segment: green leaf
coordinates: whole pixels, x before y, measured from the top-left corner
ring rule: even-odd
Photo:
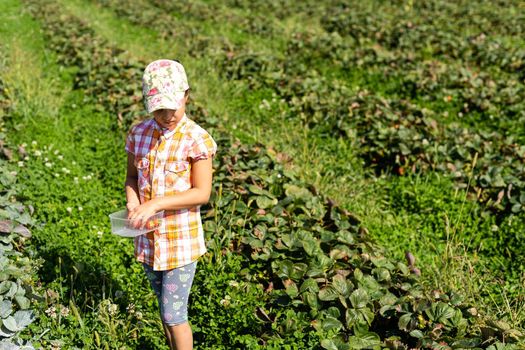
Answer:
[[[317,293],[310,291],[303,293],[303,301],[311,307],[311,308],[316,310],[319,309],[319,303]]]
[[[33,311],[29,310],[19,310],[13,316],[17,324],[17,326],[20,330],[24,328],[30,324],[35,319],[35,315]]]
[[[18,289],[18,285],[14,282],[10,281],[5,281],[0,283],[0,294],[4,294],[7,297],[13,297],[16,293]]]
[[[285,260],[281,261],[273,261],[272,266],[277,275],[282,279],[290,279],[292,274],[293,267],[293,263],[289,260]]]
[[[363,328],[367,330],[373,321],[375,316],[372,310],[368,308],[363,308],[359,309],[347,309],[345,314],[346,324],[348,329],[355,327]]]
[[[363,318],[369,326],[371,325],[373,321],[375,316],[373,311],[369,308],[364,308],[358,310],[361,314]]]
[[[334,306],[331,306],[327,308],[329,309],[323,310],[323,311],[325,314],[333,317],[339,319],[341,315],[339,308]]]
[[[398,298],[393,294],[389,292],[385,294],[380,298],[379,302],[381,306],[392,305],[393,305],[397,302]]]
[[[512,206],[511,211],[514,213],[519,213],[521,211],[522,205],[518,203],[517,203]]]
[[[341,230],[337,233],[337,237],[338,241],[344,243],[349,244],[353,244],[355,243],[355,239],[354,234],[353,234],[350,232],[345,230]]]
[[[5,319],[3,319],[3,326],[8,330],[12,332],[16,332],[20,330],[17,326],[17,323],[14,317],[13,316],[9,316]]]
[[[319,287],[316,281],[312,278],[308,278],[301,284],[300,291],[301,293],[307,291],[317,292],[319,291]]]
[[[398,262],[397,265],[398,270],[400,271],[403,276],[407,276],[410,275],[410,271],[409,269],[404,263]]]
[[[370,275],[365,275],[359,282],[359,287],[367,291],[367,293],[371,296],[378,294],[378,292],[380,292],[382,287],[379,283],[374,277]]]
[[[30,306],[30,301],[27,297],[19,295],[17,295],[16,297],[15,295],[15,300],[21,309],[28,309]]]
[[[369,349],[381,345],[381,341],[379,335],[373,332],[368,332],[354,336],[350,336],[348,340],[348,344],[351,349]]]
[[[377,278],[377,280],[382,282],[385,281],[389,281],[391,277],[390,274],[389,270],[388,270],[385,268],[376,268],[372,271]]]
[[[327,270],[333,266],[334,262],[334,261],[327,256],[323,254],[317,254],[315,257],[320,268]]]
[[[10,300],[5,300],[0,303],[0,318],[5,318],[9,316],[12,312],[13,311],[12,306],[12,304]]]
[[[265,209],[275,206],[278,202],[278,200],[274,198],[273,199],[266,196],[257,196],[256,199],[256,201],[258,208]]]
[[[314,264],[313,265],[315,266],[310,265],[306,274],[309,277],[319,277],[324,275],[324,270],[318,266]]]
[[[341,322],[338,319],[331,316],[326,316],[326,317],[322,322],[322,329],[326,331],[334,330],[339,331],[343,326]]]
[[[332,284],[333,286],[338,293],[346,298],[347,297],[348,297],[353,287],[352,283],[349,281],[347,281],[345,277],[339,274],[337,274],[333,277]]]
[[[270,193],[267,191],[257,186],[253,185],[248,185],[247,188],[251,193],[259,195],[269,196]]]
[[[287,280],[284,282],[285,286],[285,290],[288,295],[292,298],[295,298],[299,293],[296,283],[291,280]]]
[[[400,330],[408,331],[412,330],[415,323],[412,318],[412,313],[406,313],[401,316],[398,321],[398,326]]]
[[[286,195],[291,197],[298,198],[307,199],[312,197],[313,195],[308,189],[294,185],[289,184],[285,184],[284,186]]]
[[[335,344],[332,340],[328,339],[324,339],[321,341],[321,345],[324,349],[331,350],[338,350],[337,346]]]
[[[320,290],[318,294],[320,300],[325,301],[330,301],[335,300],[337,299],[339,295],[337,291],[332,285],[328,285]]]
[[[358,282],[362,280],[363,276],[363,275],[362,271],[358,268],[357,267],[354,271],[354,277]]]
[[[357,288],[359,289],[353,291],[350,297],[350,300],[354,308],[358,309],[366,307],[366,306],[370,300],[368,294],[365,289]]]
[[[417,339],[423,338],[424,335],[422,331],[418,330],[414,330],[409,333],[412,337],[419,338]]]
[[[433,322],[445,323],[447,319],[449,319],[453,317],[455,313],[455,310],[446,304],[442,302],[436,302],[438,303],[433,303],[430,309],[425,310],[426,313],[430,320],[435,321]]]
[[[470,348],[474,348],[479,347],[481,343],[481,339],[477,338],[469,338],[467,339],[461,339],[454,341],[451,345],[453,349]]]
[[[303,240],[302,243],[303,248],[308,255],[310,256],[314,256],[320,249],[316,241],[314,240]]]
[[[301,280],[307,271],[308,267],[309,266],[304,263],[296,263],[292,265],[291,278],[296,281],[297,281]]]

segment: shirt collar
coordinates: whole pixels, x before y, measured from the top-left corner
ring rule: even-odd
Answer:
[[[168,128],[161,127],[156,121],[154,118],[152,118],[153,122],[154,129],[160,132],[160,134],[164,136],[165,139],[172,137],[175,133],[176,132],[181,130],[188,119],[186,113],[185,113],[181,119],[177,124],[173,130],[169,130]]]

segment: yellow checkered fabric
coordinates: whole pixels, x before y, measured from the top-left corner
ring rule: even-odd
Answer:
[[[125,147],[126,151],[134,154],[138,175],[138,186],[141,204],[155,197],[175,195],[191,188],[191,162],[215,156],[217,145],[209,133],[192,120],[188,118],[185,114],[174,130],[170,131],[159,126],[153,118],[134,125],[128,134]],[[159,229],[135,238],[135,255],[137,260],[152,266],[154,270],[167,270],[186,265],[198,259],[206,250],[199,206],[193,208],[169,211],[165,211],[163,222]]]

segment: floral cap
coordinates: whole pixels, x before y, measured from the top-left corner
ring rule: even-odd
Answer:
[[[148,113],[161,109],[171,109],[176,110],[182,107],[185,92],[189,87],[184,67],[178,61],[164,59],[160,59],[152,62],[146,67],[142,78],[143,86],[143,96],[146,109]]]

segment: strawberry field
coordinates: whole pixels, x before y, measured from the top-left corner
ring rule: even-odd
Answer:
[[[125,207],[125,136],[131,125],[147,117],[141,101],[141,75],[146,64],[160,57],[180,60],[185,65],[192,90],[188,114],[212,134],[218,145],[211,200],[202,210],[208,253],[200,258],[190,296],[189,316],[196,349],[518,349],[525,347],[525,7],[522,1],[323,1],[242,0],[173,2],[150,0],[4,0],[0,6],[0,280],[0,349],[166,349],[156,298],[133,254],[133,241],[110,234],[108,214]]]

